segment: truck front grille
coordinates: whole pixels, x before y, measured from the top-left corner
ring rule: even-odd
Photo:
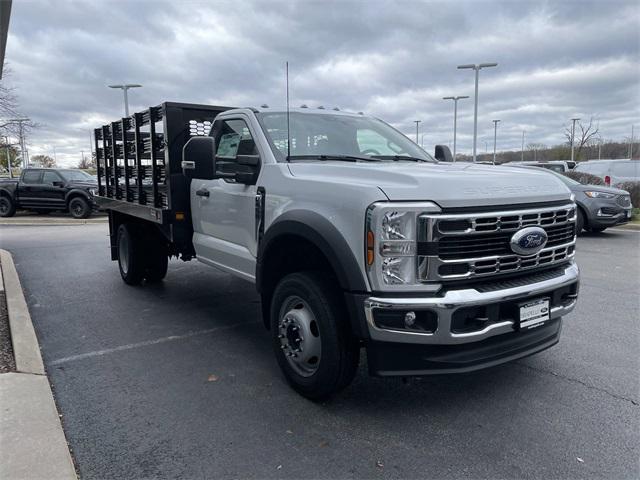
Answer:
[[[575,204],[568,204],[560,207],[556,206],[546,208],[470,214],[439,215],[435,214],[424,215],[419,218],[418,265],[418,276],[423,281],[441,281],[498,275],[504,273],[510,273],[562,263],[573,257],[575,241]],[[548,239],[544,248],[534,255],[526,256],[517,255],[511,250],[510,241],[513,234],[521,228],[538,225],[546,231]]]

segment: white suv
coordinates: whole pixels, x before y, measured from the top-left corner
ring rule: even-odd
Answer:
[[[621,160],[595,160],[578,163],[574,170],[577,172],[585,172],[602,178],[606,185],[614,185],[625,182],[634,181],[640,181],[640,161],[620,159]]]

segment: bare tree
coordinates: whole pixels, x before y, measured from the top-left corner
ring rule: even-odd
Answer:
[[[3,72],[3,76],[0,82],[0,117],[6,118],[15,117],[17,114],[16,110],[18,105],[17,103],[17,99],[14,88],[7,85],[6,82],[7,77],[10,76],[10,69],[5,65]],[[0,128],[8,126],[0,124]]]
[[[598,137],[599,131],[599,125],[593,122],[595,118],[591,117],[587,126],[578,120],[577,126],[573,140],[574,146],[577,152],[576,155],[576,159],[581,159],[581,153],[584,147],[590,144],[591,140]],[[572,130],[570,125],[565,128],[565,136],[569,144],[572,142]]]
[[[44,168],[48,168],[55,167],[56,164],[55,159],[47,155],[35,155],[31,157],[31,163],[38,165]]]

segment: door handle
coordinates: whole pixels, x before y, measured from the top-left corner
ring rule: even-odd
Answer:
[[[209,197],[210,195],[209,191],[205,189],[200,189],[195,192],[197,196],[205,197]]]

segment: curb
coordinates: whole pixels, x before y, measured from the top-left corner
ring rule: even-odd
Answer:
[[[640,231],[640,224],[626,223],[628,224],[619,225],[617,225],[613,228],[620,229],[631,230]]]
[[[9,219],[5,218],[0,220],[0,225],[7,226],[70,226],[103,224],[108,222],[108,217],[93,218],[93,219],[74,220],[67,218],[62,218],[56,219],[31,216],[27,216],[20,218],[13,218]]]
[[[0,413],[0,477],[7,478],[77,479],[75,469],[57,410],[49,381],[46,375],[36,335],[12,256],[8,251],[0,249],[0,277],[5,293],[11,337],[16,364],[16,372],[0,374],[0,397],[2,406]]]

